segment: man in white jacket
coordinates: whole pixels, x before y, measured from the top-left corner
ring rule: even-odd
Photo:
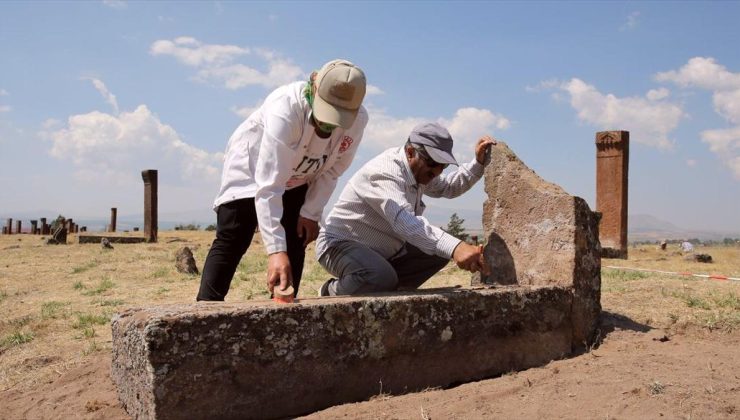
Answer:
[[[444,267],[452,259],[460,268],[473,272],[481,271],[487,273],[489,269],[480,247],[467,244],[433,225],[422,215],[426,207],[422,196],[454,198],[469,190],[482,176],[488,151],[495,141],[491,136],[482,136],[475,145],[475,159],[442,176],[442,172],[449,164],[458,165],[452,153],[453,139],[445,128],[435,123],[423,123],[414,128],[404,146],[387,150],[364,165],[349,181],[327,218],[317,240],[316,253],[320,264],[330,273],[337,277],[324,283],[320,291],[321,296],[347,295],[417,288]]]
[[[362,104],[366,89],[366,80],[363,70],[346,60],[333,60],[311,75],[310,82],[295,82],[278,88],[269,95],[261,106],[238,127],[229,140],[225,154],[220,190],[213,207],[217,214],[217,233],[205,262],[197,300],[216,301],[224,300],[239,261],[249,247],[256,228],[260,231],[268,257],[267,276],[270,293],[275,286],[285,291],[291,284],[297,294],[305,257],[305,247],[317,237],[322,212],[336,185],[338,177],[350,166],[368,120],[368,115]]]

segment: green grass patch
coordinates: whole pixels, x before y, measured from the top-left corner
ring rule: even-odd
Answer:
[[[19,329],[29,324],[33,319],[33,315],[27,315],[25,316],[20,317],[10,320],[8,323],[17,329]]]
[[[170,269],[165,267],[161,267],[152,273],[152,278],[161,278],[166,276],[170,273]]]
[[[56,319],[61,317],[66,319],[67,315],[63,310],[69,303],[54,301],[42,303],[41,312],[41,319]]]
[[[99,265],[99,261],[94,259],[94,260],[80,266],[74,267],[72,271],[72,274],[76,274],[84,272],[93,268]]]
[[[83,349],[83,355],[86,356],[99,351],[103,349],[100,345],[99,346],[95,340],[92,340],[88,346],[84,351]]]
[[[32,332],[16,331],[2,338],[2,345],[5,347],[11,347],[24,344],[29,342],[33,340],[34,336]]]
[[[726,295],[713,295],[711,298],[717,307],[731,309],[736,310],[740,310],[740,296],[737,295],[729,291]]]
[[[108,290],[112,289],[116,284],[106,277],[101,280],[95,288],[82,293],[83,295],[87,296],[98,295],[103,293]]]
[[[76,290],[82,290],[86,288],[86,286],[81,282],[83,281],[76,281],[73,285],[73,289]]]
[[[0,303],[1,303],[6,299],[8,295],[6,291],[2,290],[4,291],[0,291]]]
[[[106,307],[107,306],[119,306],[125,304],[124,300],[120,299],[116,299],[106,300],[101,299],[96,303],[100,306]]]
[[[161,287],[154,293],[159,296],[160,296],[165,294],[171,290],[165,287]]]
[[[90,327],[94,325],[105,325],[110,321],[109,316],[102,314],[98,315],[85,313],[76,313],[77,319],[72,326],[75,329],[83,329]]]
[[[615,281],[632,281],[644,279],[648,278],[652,275],[649,273],[637,271],[633,271],[614,269],[602,269],[602,279],[610,280]]]

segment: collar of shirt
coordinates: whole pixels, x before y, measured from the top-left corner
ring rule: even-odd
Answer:
[[[408,158],[406,156],[405,150],[405,146],[401,146],[397,152],[398,158],[402,163],[402,171],[407,182],[409,186],[418,190],[419,186],[411,170],[408,162]]]

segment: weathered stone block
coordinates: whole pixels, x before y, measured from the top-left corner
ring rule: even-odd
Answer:
[[[135,418],[181,419],[206,418],[263,418],[290,417],[342,403],[362,400],[381,393],[402,393],[489,377],[542,364],[570,353],[573,331],[571,319],[572,292],[569,288],[547,286],[543,287],[502,287],[481,290],[443,289],[365,297],[305,299],[296,304],[275,304],[270,301],[247,302],[238,304],[210,303],[162,306],[128,310],[115,317],[112,324],[113,351],[112,376],[126,411]]]
[[[485,190],[488,197],[484,204],[483,213],[484,234],[487,241],[485,255],[491,266],[492,275],[472,281],[494,284],[555,285],[572,288],[575,297],[573,307],[574,329],[574,347],[589,342],[596,328],[600,309],[600,252],[598,236],[598,215],[591,211],[584,199],[570,195],[557,185],[544,180],[522,162],[505,143],[499,142],[491,151],[491,158],[485,170]]]
[[[141,237],[112,236],[110,235],[78,235],[78,240],[80,244],[100,244],[103,238],[107,239],[109,243],[124,244],[142,243],[147,242],[147,238]]]

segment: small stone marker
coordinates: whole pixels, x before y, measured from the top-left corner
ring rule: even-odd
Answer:
[[[183,247],[177,251],[176,256],[176,268],[178,272],[189,274],[199,274],[193,254],[189,247]]]
[[[103,237],[101,240],[101,245],[102,249],[114,249],[110,242],[107,238]]]

